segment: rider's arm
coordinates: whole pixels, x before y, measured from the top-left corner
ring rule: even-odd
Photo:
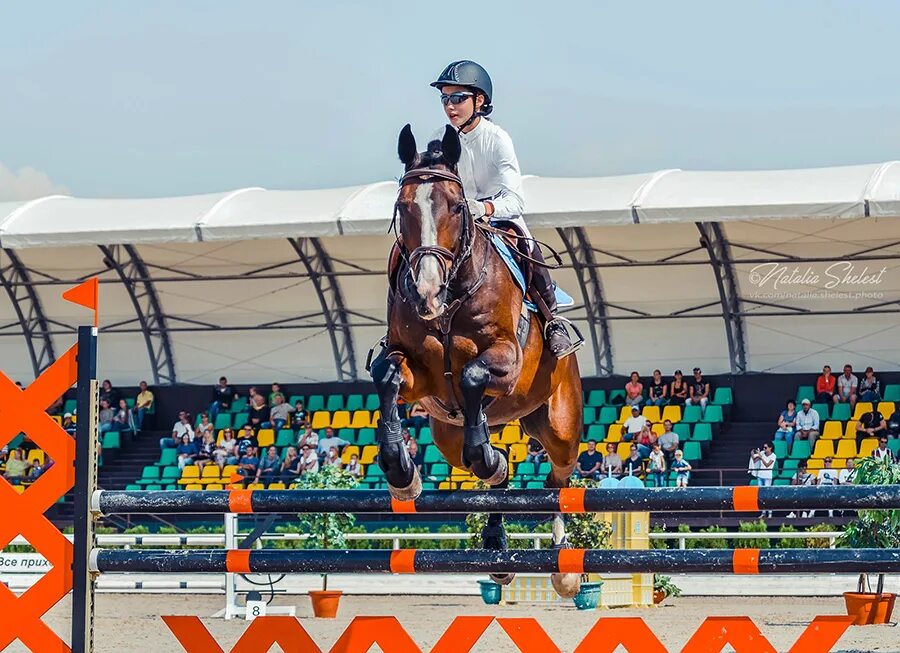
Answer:
[[[498,195],[490,200],[494,210],[490,217],[497,219],[510,218],[523,215],[525,208],[522,180],[518,162],[511,138],[504,132],[499,132],[497,136],[492,164],[497,174]]]

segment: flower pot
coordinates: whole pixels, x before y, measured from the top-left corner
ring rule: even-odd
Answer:
[[[335,618],[337,613],[339,603],[342,591],[309,591],[308,593],[311,599],[313,610],[315,617],[324,618]]]
[[[481,596],[485,604],[492,605],[496,605],[500,603],[502,595],[502,589],[500,585],[490,580],[479,580],[478,582],[480,586]]]
[[[580,589],[573,599],[576,608],[580,610],[592,610],[597,608],[600,603],[602,582],[582,582]]]
[[[889,621],[895,602],[896,594],[888,593],[883,593],[878,601],[876,593],[844,592],[844,597],[848,615],[855,617],[853,625],[884,624]]]
[[[655,590],[653,596],[653,600],[654,604],[661,604],[668,596],[667,592],[660,590]]]

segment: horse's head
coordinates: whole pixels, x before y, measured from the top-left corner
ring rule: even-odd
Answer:
[[[400,133],[397,153],[406,167],[396,206],[401,245],[407,255],[416,293],[416,309],[420,317],[427,320],[438,318],[445,311],[448,286],[453,280],[461,264],[469,254],[474,227],[467,209],[461,181],[458,176],[456,167],[461,154],[461,145],[455,129],[448,125],[442,139],[430,142],[426,151],[419,154],[410,126],[406,125]]]

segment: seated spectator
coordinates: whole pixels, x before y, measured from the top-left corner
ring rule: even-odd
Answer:
[[[70,412],[63,415],[62,427],[65,431],[71,435],[75,435],[77,431],[77,426],[74,420],[74,415]]]
[[[64,402],[64,395],[60,395],[47,409],[46,412],[51,415],[58,415],[63,412]]]
[[[260,460],[257,469],[254,482],[259,483],[261,482],[267,485],[271,482],[275,481],[281,471],[282,465],[276,446],[270,446],[267,450],[267,455]]]
[[[120,430],[120,426],[116,420],[116,412],[110,405],[108,399],[102,399],[100,402],[100,409],[98,414],[99,434]]]
[[[287,450],[284,460],[281,467],[281,479],[284,484],[289,486],[299,478],[302,472],[302,458],[299,456],[296,447],[290,446]]]
[[[401,430],[401,437],[403,441],[404,447],[408,448],[408,446],[412,436],[408,428],[403,427]],[[329,433],[326,429],[326,435]]]
[[[285,402],[282,393],[273,393],[274,398],[274,402],[270,411],[270,417],[272,424],[272,428],[278,431],[284,428],[289,422],[292,414],[297,410]]]
[[[419,429],[429,425],[430,416],[421,403],[417,401],[409,408],[408,417],[401,422],[404,427]]]
[[[669,420],[664,420],[663,424],[664,428],[664,433],[659,436],[657,440],[660,446],[668,467],[671,468],[675,453],[679,449],[680,441],[678,434],[673,431],[673,423]]]
[[[276,397],[280,397],[282,403],[286,403],[286,399],[280,388],[280,384],[276,383],[271,384],[271,392],[269,393],[267,402],[269,406],[274,406]]]
[[[31,438],[29,434],[23,432],[23,440],[19,443],[18,448],[23,452],[23,456],[27,458],[31,451],[35,450],[40,448]]]
[[[643,399],[643,385],[640,380],[638,372],[633,371],[630,376],[630,381],[625,384],[625,405],[637,406],[639,409]]]
[[[415,467],[419,470],[420,474],[423,473],[424,455],[424,451],[419,446],[415,439],[411,438],[407,444],[407,451]]]
[[[828,404],[832,402],[835,395],[836,387],[836,379],[831,373],[831,367],[828,365],[824,365],[822,374],[817,379],[815,387],[816,398],[816,402]]]
[[[847,458],[845,465],[845,469],[841,470],[839,474],[838,481],[838,485],[845,485],[854,484],[856,476],[855,461],[851,458]]]
[[[689,393],[688,384],[683,378],[683,374],[680,369],[676,369],[674,373],[673,379],[669,387],[669,403],[673,405],[684,405],[688,399]]]
[[[688,385],[688,397],[686,401],[686,405],[699,405],[701,409],[701,415],[705,414],[705,410],[709,400],[711,388],[709,383],[703,379],[701,369],[697,367],[693,369],[693,379]]]
[[[690,464],[683,458],[683,453],[680,449],[675,452],[675,457],[671,466],[671,468],[676,474],[676,487],[688,487],[689,484],[690,472],[692,468]]]
[[[135,432],[135,426],[132,413],[125,399],[119,399],[118,410],[115,411],[114,421],[117,427],[113,430]]]
[[[261,428],[266,429],[272,428],[270,417],[270,408],[266,405],[264,396],[254,392],[250,400],[249,411],[249,421],[255,431]]]
[[[302,470],[302,474],[311,473],[317,473],[319,470],[319,459],[316,450],[307,445],[303,445],[301,449]]]
[[[303,401],[298,400],[295,404],[293,415],[291,421],[292,426],[295,430],[299,431],[309,424],[308,413],[305,408]]]
[[[578,457],[576,463],[576,473],[579,477],[593,479],[595,480],[599,478],[599,473],[603,460],[603,458],[600,453],[596,451],[596,440],[589,440],[587,443],[587,450],[582,452]]]
[[[195,455],[198,453],[199,449],[192,437],[185,433],[181,438],[180,442],[176,449],[178,467],[183,470],[185,466],[193,463]]]
[[[833,459],[829,457],[824,459],[823,468],[819,470],[817,477],[817,485],[824,486],[831,486],[839,484],[839,471],[833,468]]]
[[[876,408],[861,415],[859,420],[856,425],[856,437],[858,445],[864,438],[888,436],[887,424],[882,414]]]
[[[834,404],[843,403],[849,403],[852,412],[857,400],[858,379],[852,372],[852,366],[846,363],[843,369],[843,374],[838,377],[836,382],[837,390],[833,398]]]
[[[351,476],[358,477],[358,478],[363,476],[362,468],[359,462],[359,458],[357,454],[352,454],[348,463],[344,469],[345,473]]]
[[[245,480],[255,479],[260,461],[258,456],[256,447],[248,445],[243,454],[239,459],[237,473],[242,476]]]
[[[663,380],[660,369],[655,369],[648,390],[648,395],[647,404],[655,406],[664,406],[668,403],[667,399],[668,393],[668,384]]]
[[[238,395],[234,388],[228,384],[226,377],[222,376],[212,390],[212,401],[209,406],[208,413],[214,422],[219,412],[230,410],[233,400],[238,398]]]
[[[820,420],[818,412],[812,408],[809,399],[804,398],[801,403],[801,410],[797,412],[796,423],[796,428],[794,434],[794,439],[807,441],[810,447],[810,451],[814,451],[816,441],[819,436],[820,426]]]
[[[778,419],[778,428],[774,435],[774,441],[785,440],[789,453],[792,446],[797,425],[797,417],[796,404],[794,400],[789,399],[786,404],[786,409],[781,412]]]
[[[896,438],[900,437],[900,405],[898,405],[890,416],[887,421],[888,429],[888,433],[892,438]]]
[[[183,435],[189,435],[192,440],[194,437],[194,432],[190,422],[190,414],[184,411],[180,411],[179,416],[172,429],[171,437],[165,437],[160,439],[160,448],[174,448],[180,445]]]
[[[799,461],[797,470],[790,480],[790,484],[794,486],[810,486],[816,484],[816,478],[808,472],[807,461]]]
[[[305,423],[303,432],[299,434],[297,446],[300,450],[305,445],[309,445],[313,450],[317,450],[319,439],[318,433],[314,431],[309,423]]]
[[[205,465],[211,463],[215,464],[215,454],[217,449],[216,444],[211,431],[204,434],[199,442],[195,441],[197,448],[197,453],[194,455],[193,460],[200,470],[201,474]]]
[[[333,428],[327,427],[325,430],[325,437],[318,440],[317,453],[322,461],[327,457],[329,450],[333,447],[337,448],[339,452],[350,443],[343,439],[336,436]]]
[[[102,383],[98,398],[101,402],[105,400],[110,407],[118,406],[119,396],[117,391],[113,387],[110,380],[106,379]]]
[[[630,446],[630,456],[623,461],[623,475],[628,476],[634,476],[640,479],[644,479],[644,464],[643,459],[639,452],[638,447],[635,443]]]
[[[337,469],[341,469],[343,465],[337,447],[332,446],[329,449],[322,464],[323,467],[336,467]]]
[[[245,424],[243,428],[238,434],[236,446],[238,453],[238,458],[242,457],[248,448],[252,446],[255,450],[259,448],[258,440],[254,431],[250,424]]]
[[[530,437],[527,444],[527,453],[525,462],[531,462],[534,467],[534,473],[536,476],[539,472],[540,464],[546,460],[546,451],[541,443],[537,439]]]
[[[623,463],[621,458],[617,453],[616,447],[615,443],[607,443],[606,447],[607,453],[603,458],[600,469],[601,475],[616,478],[622,477]]]
[[[888,441],[886,436],[882,435],[879,439],[878,447],[872,452],[872,456],[878,460],[886,459],[891,462],[896,462],[893,452],[886,446]]]
[[[860,401],[875,403],[881,401],[880,385],[880,381],[875,377],[873,368],[870,366],[865,369],[864,377],[860,380],[857,391]]]
[[[4,473],[4,478],[13,485],[18,485],[26,481],[28,472],[32,465],[31,463],[24,459],[23,452],[19,449],[13,449],[10,453],[6,465],[6,469]]]
[[[770,442],[765,442],[761,451],[758,447],[751,452],[750,466],[751,474],[757,478],[757,484],[760,488],[773,485],[774,471],[776,468],[777,457],[774,453],[774,445]]]
[[[661,449],[659,441],[657,441],[652,447],[648,462],[648,472],[653,475],[654,483],[655,487],[663,487],[666,485],[665,480],[665,473],[667,469],[665,456]]]
[[[212,436],[214,433],[214,428],[211,422],[208,414],[204,412],[201,415],[200,422],[195,429],[195,438],[201,441],[204,436],[208,434]]]
[[[0,450],[0,462],[4,462],[8,459],[9,453],[9,449],[7,445],[4,445]]]
[[[214,456],[215,461],[221,470],[227,465],[236,465],[238,460],[237,441],[231,428],[225,428],[223,432],[222,440],[217,447]]]
[[[141,381],[139,385],[140,390],[135,398],[135,404],[132,410],[134,418],[135,433],[140,432],[143,426],[144,420],[148,412],[152,410],[155,399],[153,394],[149,389],[146,381]]]
[[[621,428],[623,436],[622,441],[632,441],[637,434],[639,434],[646,424],[646,419],[640,413],[640,405],[631,405],[631,416],[625,420]]]
[[[640,433],[634,437],[633,442],[637,447],[639,455],[643,458],[650,456],[652,446],[657,440],[657,436],[651,429],[650,421],[645,423],[645,424]]]

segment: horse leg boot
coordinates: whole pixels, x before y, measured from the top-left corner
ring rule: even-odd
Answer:
[[[585,341],[580,337],[574,344],[569,335],[566,325],[571,323],[567,319],[557,315],[557,304],[554,286],[548,268],[535,264],[532,268],[532,277],[531,286],[537,291],[540,300],[538,304],[545,321],[544,330],[545,339],[551,352],[557,359],[561,359],[578,350]],[[543,262],[543,256],[539,248],[536,244],[533,248],[531,256],[537,260]]]
[[[558,595],[564,598],[573,598],[581,589],[581,575],[576,573],[556,573],[551,575],[551,583]],[[552,548],[557,550],[571,548],[565,533],[565,514],[556,512],[553,517],[551,530],[552,538]],[[545,487],[550,488],[568,487],[568,479],[561,484],[552,471],[545,482]]]
[[[388,484],[390,494],[397,500],[411,500],[418,497],[422,489],[422,484],[418,472],[406,450],[401,433],[401,423],[397,407],[397,403],[401,382],[400,364],[389,356],[380,357],[373,363],[371,373],[379,396],[381,416],[378,422],[376,431],[379,447],[378,464],[385,474]]]

